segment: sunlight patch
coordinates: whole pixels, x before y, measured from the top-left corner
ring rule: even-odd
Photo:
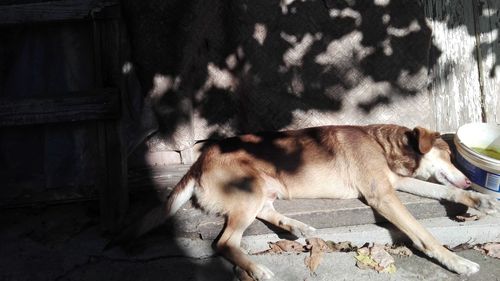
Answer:
[[[161,96],[167,92],[171,90],[177,90],[178,87],[180,83],[180,78],[178,77],[174,79],[170,76],[168,75],[156,74],[153,78],[153,87],[151,91],[151,97],[155,98]]]
[[[421,30],[421,26],[419,24],[417,20],[413,20],[407,28],[403,28],[389,27],[387,29],[388,34],[398,37],[403,37],[413,32],[417,32]]]
[[[287,14],[288,12],[288,6],[292,4],[295,0],[282,0],[280,1],[280,5],[282,12],[282,14]]]
[[[127,62],[124,63],[122,67],[122,73],[124,74],[128,74],[132,71],[133,67],[132,63],[127,61]]]
[[[306,33],[300,42],[296,42],[296,37],[282,32],[281,36],[284,40],[293,45],[293,47],[288,49],[283,56],[283,60],[287,68],[291,66],[301,66],[303,62],[302,61],[303,58],[310,49],[314,41],[322,39],[322,33],[317,33],[314,37],[311,33]]]
[[[253,38],[262,46],[267,36],[267,29],[265,25],[260,23],[256,23],[254,27],[254,29]]]
[[[380,6],[387,6],[390,2],[390,0],[375,0],[374,3],[375,5]]]
[[[211,63],[208,63],[207,68],[208,74],[207,83],[217,88],[227,90],[233,90],[236,88],[237,80],[228,70],[219,68],[215,64]]]
[[[339,9],[330,9],[329,12],[329,16],[332,18],[340,17],[343,18],[349,17],[354,19],[355,21],[355,25],[360,27],[362,20],[361,14],[353,9],[349,8],[346,8],[341,10]]]

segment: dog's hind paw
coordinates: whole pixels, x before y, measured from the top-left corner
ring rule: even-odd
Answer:
[[[317,229],[308,225],[301,223],[301,225],[297,225],[292,227],[291,229],[291,233],[296,236],[299,237],[309,238],[314,236],[314,235],[317,230]]]

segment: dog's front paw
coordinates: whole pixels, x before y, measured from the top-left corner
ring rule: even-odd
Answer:
[[[482,194],[478,192],[470,191],[469,192],[469,197],[473,200],[474,204],[474,208],[483,213],[488,214],[496,214],[500,213],[500,202],[496,200],[496,198],[492,196],[486,194]]]
[[[454,271],[459,274],[468,276],[475,273],[479,271],[480,267],[477,263],[471,261],[461,257],[457,255],[455,255],[451,263],[448,267],[450,270]]]

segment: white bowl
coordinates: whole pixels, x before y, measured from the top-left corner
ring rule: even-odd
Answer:
[[[500,160],[476,152],[471,148],[486,148],[500,151],[500,126],[494,124],[484,123],[470,123],[460,127],[455,136],[454,140],[457,150],[457,164],[464,174],[471,180],[473,189],[480,192],[494,195],[500,201]]]

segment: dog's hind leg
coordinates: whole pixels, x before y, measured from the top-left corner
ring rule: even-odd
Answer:
[[[315,233],[316,229],[306,224],[294,219],[287,217],[280,213],[275,210],[271,200],[270,200],[265,203],[263,207],[257,215],[257,218],[264,220],[291,233],[297,237],[310,237]]]
[[[221,235],[216,244],[216,251],[236,266],[244,270],[255,280],[263,280],[272,278],[274,274],[267,267],[255,263],[244,253],[240,247],[243,233],[248,226],[254,221],[257,215],[262,208],[266,199],[261,179],[253,175],[252,171],[247,171],[240,169],[231,171],[230,168],[226,168],[226,177],[221,178],[217,181],[213,182],[213,186],[217,186],[220,188],[213,188],[210,195],[218,202],[223,202],[222,206],[222,210],[226,218],[226,223]]]
[[[271,279],[274,275],[271,270],[262,265],[257,264],[250,259],[241,249],[240,247],[243,231],[254,221],[258,209],[251,210],[256,207],[243,204],[240,209],[230,211],[227,215],[226,225],[224,230],[216,245],[217,251],[235,265],[246,271],[254,280],[260,280]]]
[[[434,258],[449,269],[460,274],[469,275],[479,271],[479,265],[455,254],[443,247],[440,242],[436,239],[416,220],[399,199],[388,181],[378,181],[379,184],[373,184],[377,181],[372,180],[372,187],[369,192],[365,192],[364,196],[370,206],[371,206],[408,236],[416,246],[418,248],[431,258]]]

